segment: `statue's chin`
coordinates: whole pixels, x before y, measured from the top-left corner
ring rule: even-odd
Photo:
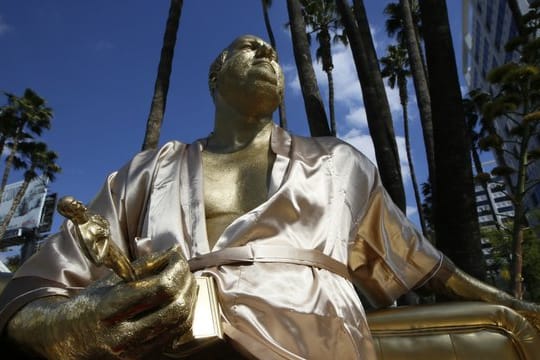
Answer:
[[[281,96],[276,85],[266,82],[257,82],[241,93],[231,94],[224,97],[228,104],[234,108],[239,112],[248,116],[262,117],[271,115],[278,107],[281,101]]]

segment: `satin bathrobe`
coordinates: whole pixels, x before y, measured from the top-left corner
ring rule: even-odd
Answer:
[[[428,280],[440,267],[442,256],[415,228],[393,203],[382,185],[376,168],[366,157],[351,146],[337,138],[309,138],[294,136],[274,125],[271,138],[271,149],[276,155],[272,170],[267,201],[240,217],[227,227],[213,248],[209,248],[206,232],[201,159],[204,140],[188,144],[169,142],[159,150],[140,152],[120,170],[109,175],[103,187],[88,207],[109,219],[113,240],[133,259],[179,244],[187,259],[226,248],[247,245],[259,250],[271,247],[288,250],[293,258],[296,250],[305,249],[326,255],[343,265],[351,279],[321,267],[292,262],[256,261],[250,264],[216,266],[197,271],[215,277],[225,330],[234,332],[235,345],[262,358],[311,359],[373,359],[375,354],[363,306],[354,286],[375,306],[386,306],[405,293]],[[3,329],[8,319],[23,305],[36,298],[55,294],[69,296],[111,271],[91,264],[79,249],[69,224],[63,224],[61,230],[47,240],[37,253],[21,266],[0,299],[0,325]]]

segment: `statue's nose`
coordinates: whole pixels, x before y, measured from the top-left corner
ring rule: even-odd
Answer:
[[[256,52],[256,57],[263,57],[268,58],[272,60],[276,60],[276,55],[275,51],[271,47],[266,44],[262,43],[258,48]]]

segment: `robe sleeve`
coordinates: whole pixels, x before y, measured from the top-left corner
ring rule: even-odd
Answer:
[[[72,224],[65,221],[61,226],[59,232],[49,237],[34,255],[21,265],[0,295],[0,335],[9,320],[21,307],[37,298],[56,295],[69,297],[93,281],[102,277],[112,270],[96,266],[87,259],[78,246]],[[139,229],[139,222],[144,209],[156,163],[160,160],[155,151],[147,151],[139,154],[118,171],[109,175],[100,190],[88,206],[90,210],[107,218],[110,224],[111,237],[119,247],[123,251],[132,259],[134,258],[132,240]]]
[[[361,204],[353,206],[354,226],[350,236],[348,261],[348,265],[355,284],[374,307],[383,307],[389,305],[396,299],[410,290],[420,286],[428,280],[441,266],[443,256],[416,228],[396,205],[382,185],[377,169],[366,159],[361,159],[355,171],[362,172],[352,176],[357,180],[353,194],[361,194],[360,198],[352,200]],[[365,190],[359,192],[358,187]]]

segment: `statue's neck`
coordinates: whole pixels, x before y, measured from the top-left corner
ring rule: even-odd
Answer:
[[[264,136],[269,137],[271,132],[266,130],[271,129],[272,121],[271,117],[249,117],[229,109],[222,109],[216,113],[213,133],[209,136],[206,150],[217,153],[229,153],[241,150],[253,143],[255,139]],[[266,142],[269,139],[259,139]]]

